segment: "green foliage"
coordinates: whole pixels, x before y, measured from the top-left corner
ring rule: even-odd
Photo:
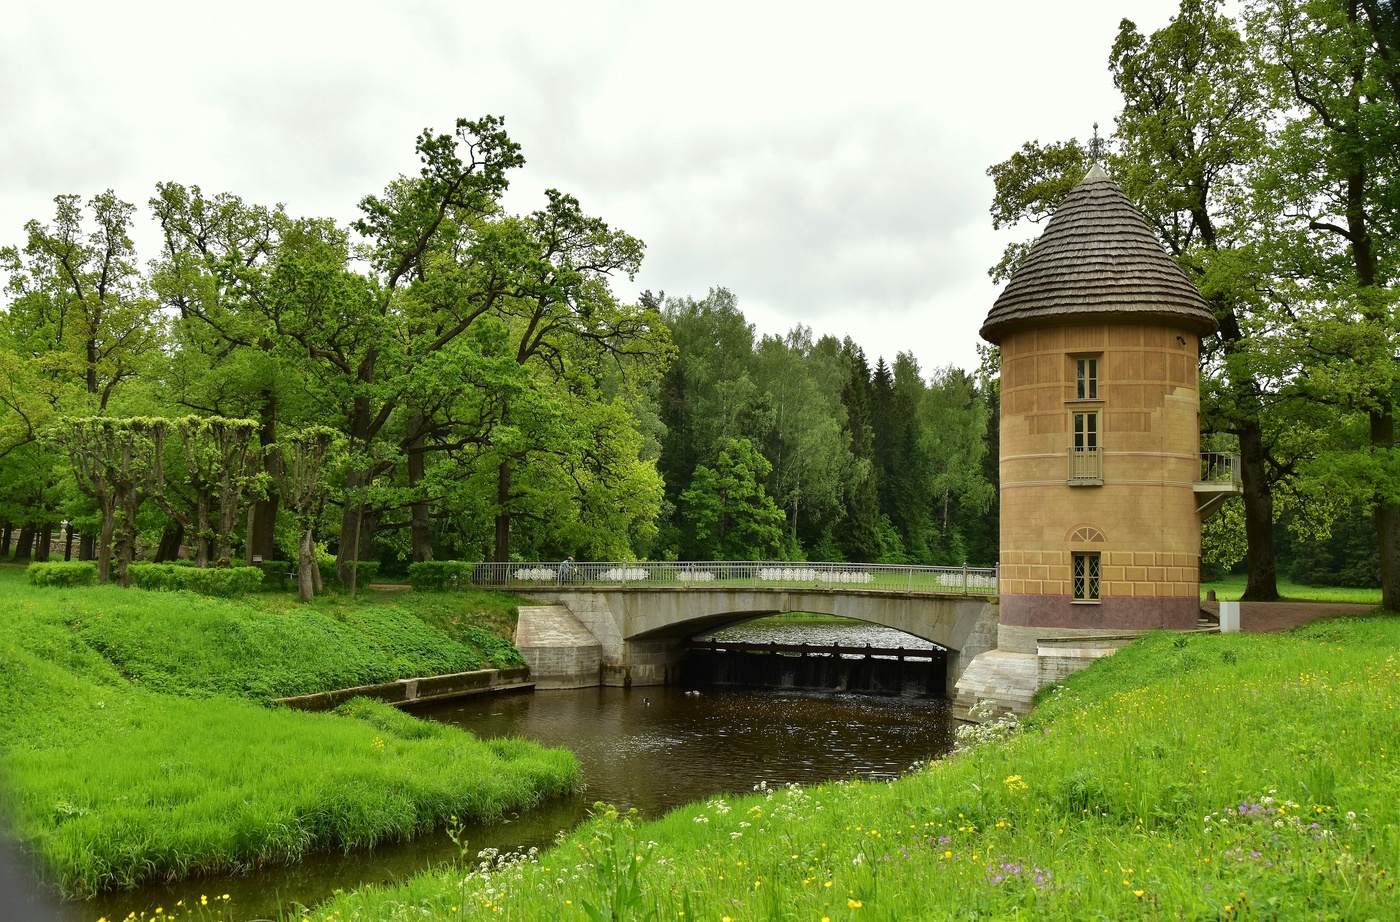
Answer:
[[[701,465],[696,468],[691,487],[681,498],[685,518],[694,532],[694,559],[757,560],[778,558],[782,551],[784,517],[764,488],[763,481],[771,472],[771,466],[747,439],[729,440],[719,454],[714,469]]]
[[[131,584],[136,588],[159,591],[189,591],[209,596],[232,597],[259,590],[263,584],[266,575],[260,567],[203,568],[179,564],[133,563],[129,569]]]
[[[410,583],[416,591],[430,591],[471,587],[474,564],[460,561],[430,561],[428,562],[415,562],[409,566],[408,575]]]
[[[91,561],[56,561],[50,562],[31,563],[26,570],[27,579],[33,586],[64,587],[92,586],[97,582],[97,564]]]

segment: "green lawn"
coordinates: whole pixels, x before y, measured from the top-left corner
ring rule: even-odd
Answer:
[[[22,569],[2,568],[0,580],[0,806],[23,847],[38,858],[47,879],[68,895],[133,886],[144,881],[290,862],[313,850],[367,845],[441,826],[454,817],[488,819],[575,788],[578,769],[573,754],[515,741],[484,742],[446,725],[417,720],[379,703],[352,701],[333,714],[313,714],[267,707],[267,698],[520,661],[518,651],[490,629],[500,611],[477,618],[464,597],[435,594],[328,601],[303,607],[277,596],[234,601],[118,588],[40,589],[27,585]]]
[[[1040,706],[1020,732],[977,731],[988,741],[889,783],[841,782],[810,788],[765,789],[743,798],[714,797],[645,824],[602,807],[593,819],[548,853],[431,872],[398,887],[366,887],[305,912],[305,920],[542,919],[827,920],[1400,919],[1394,876],[1400,869],[1400,714],[1400,619],[1333,619],[1288,633],[1260,635],[1151,634],[1042,695]]]
[[[1283,600],[1296,601],[1340,602],[1379,605],[1381,601],[1381,590],[1377,588],[1317,587],[1296,584],[1281,576],[1278,580],[1278,590]],[[1201,597],[1205,600],[1207,591],[1214,590],[1219,600],[1239,600],[1243,594],[1247,580],[1246,575],[1232,574],[1217,580],[1201,583]]]

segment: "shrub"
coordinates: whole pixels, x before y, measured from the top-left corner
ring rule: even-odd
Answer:
[[[473,564],[457,561],[432,561],[430,562],[416,562],[410,565],[408,572],[409,581],[415,590],[422,591],[468,588],[472,585]]]
[[[186,567],[175,564],[154,564],[140,563],[131,565],[128,572],[133,586],[141,589],[161,591],[187,590],[210,596],[230,597],[256,591],[263,583],[265,571],[256,567],[212,568],[206,569]]]
[[[379,561],[358,561],[356,569],[358,588],[363,590],[376,578],[379,567]],[[330,588],[338,587],[348,589],[348,585],[340,580],[337,574],[334,560],[327,561],[321,560],[318,564],[321,574],[323,586]]]
[[[255,565],[262,571],[262,577],[261,590],[266,591],[286,591],[290,586],[289,578],[295,573],[295,565],[289,561],[274,560],[276,561],[263,561]]]
[[[97,580],[97,563],[92,561],[58,561],[33,563],[27,567],[27,576],[30,583],[35,586],[56,587],[85,586],[95,585]]]

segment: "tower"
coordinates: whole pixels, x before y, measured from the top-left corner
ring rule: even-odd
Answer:
[[[1001,579],[998,650],[1036,654],[1038,638],[1159,628],[1187,629],[1198,623],[1201,502],[1198,362],[1200,338],[1218,329],[1212,311],[1111,178],[1096,164],[1065,200],[993,306],[980,334],[1001,348]]]

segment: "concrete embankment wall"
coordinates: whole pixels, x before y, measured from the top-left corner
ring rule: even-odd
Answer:
[[[403,679],[394,682],[343,689],[309,695],[273,699],[273,703],[301,710],[330,710],[355,697],[365,697],[400,706],[478,695],[529,690],[535,687],[526,666],[502,669],[490,669],[435,676]]]
[[[601,682],[604,649],[594,635],[567,606],[562,605],[520,606],[514,642],[528,664],[532,679],[537,689],[566,689],[598,686]]]

